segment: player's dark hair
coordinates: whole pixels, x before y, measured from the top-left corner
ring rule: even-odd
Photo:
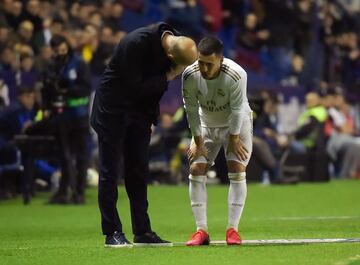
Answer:
[[[223,44],[221,40],[214,36],[208,36],[201,39],[198,45],[198,50],[201,54],[206,56],[210,55],[214,53],[219,56],[219,55],[223,55],[223,51],[224,49]]]

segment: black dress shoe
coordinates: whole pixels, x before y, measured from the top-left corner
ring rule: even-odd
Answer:
[[[162,239],[154,232],[149,232],[142,235],[135,235],[134,238],[134,246],[172,246],[174,245],[170,242]]]
[[[105,247],[119,248],[122,247],[132,247],[132,244],[128,241],[123,233],[116,231],[113,234],[109,235],[106,236],[105,245]]]

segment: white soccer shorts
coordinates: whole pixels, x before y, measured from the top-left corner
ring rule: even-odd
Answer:
[[[248,155],[246,160],[239,160],[235,154],[231,153],[227,153],[227,149],[229,138],[229,128],[227,127],[214,128],[210,127],[202,127],[202,136],[204,141],[204,145],[208,152],[208,160],[202,156],[196,159],[193,163],[208,163],[209,165],[213,165],[215,159],[222,145],[225,151],[226,160],[237,161],[246,166],[247,166],[251,156],[252,150],[253,123],[252,116],[252,112],[243,122],[240,132],[240,138],[245,147],[248,151]]]

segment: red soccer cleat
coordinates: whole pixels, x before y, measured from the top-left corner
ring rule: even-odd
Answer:
[[[188,246],[196,246],[205,245],[209,245],[210,241],[209,235],[203,230],[198,230],[197,232],[192,235],[191,240],[190,240],[185,244]]]
[[[228,245],[239,245],[243,242],[242,241],[238,232],[233,228],[229,228],[226,233],[226,241]]]

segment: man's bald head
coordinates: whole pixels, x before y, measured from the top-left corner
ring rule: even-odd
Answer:
[[[179,65],[187,66],[192,64],[193,63],[197,60],[198,54],[195,42],[190,38],[182,36],[169,36],[169,44],[167,54],[170,59],[176,64]]]

